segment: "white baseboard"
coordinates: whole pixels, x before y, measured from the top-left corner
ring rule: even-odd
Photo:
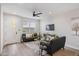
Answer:
[[[79,47],[77,47],[69,45],[65,45],[65,47],[69,47],[74,49],[79,50]]]

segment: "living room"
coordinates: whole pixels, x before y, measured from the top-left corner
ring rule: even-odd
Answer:
[[[79,29],[78,30],[73,29],[73,25],[74,23],[79,23],[78,21],[79,21],[78,19],[79,19],[79,16],[78,15],[79,15],[78,13],[79,13],[79,4],[78,3],[72,3],[72,4],[71,3],[11,3],[10,5],[9,3],[4,3],[4,4],[1,4],[1,7],[2,9],[1,9],[2,11],[1,11],[2,14],[1,14],[3,18],[2,19],[3,21],[2,22],[3,22],[2,28],[3,27],[3,30],[2,30],[3,33],[2,35],[4,36],[2,38],[1,41],[2,43],[1,44],[2,46],[1,46],[2,55],[8,55],[8,56],[14,55],[14,56],[17,56],[17,55],[22,55],[22,53],[27,52],[26,54],[23,54],[23,55],[25,55],[25,56],[30,56],[33,55],[33,56],[41,56],[39,55],[40,53],[39,53],[39,47],[37,45],[34,45],[38,43],[40,39],[43,39],[43,37],[41,38],[40,37],[43,36],[44,34],[48,36],[53,36],[53,37],[51,37],[51,39],[58,38],[65,36],[66,41],[65,41],[65,46],[63,47],[64,49],[76,50],[78,52],[75,52],[75,53],[74,52],[70,52],[68,55],[73,55],[73,56],[75,55],[78,56],[79,55],[79,43],[78,42],[79,42],[78,38],[79,39],[79,32],[78,31],[79,31]],[[32,40],[30,40],[30,42],[28,42],[28,39],[31,39],[31,38],[28,38],[27,40],[26,39],[24,39],[24,42],[23,39],[21,39],[22,38],[22,34],[25,34],[26,38],[34,35],[33,34],[35,34],[38,35],[38,39],[34,37],[32,39],[34,38],[35,41]],[[33,49],[33,51],[35,51],[37,53],[34,55],[34,52],[33,53],[29,53],[32,52],[32,50],[29,49],[30,49],[25,47],[25,45],[31,47]],[[23,47],[24,51],[22,51],[22,53],[20,52],[19,51],[21,51],[22,48],[19,47]],[[46,55],[46,51],[44,51],[44,54]],[[18,49],[14,49],[17,48],[17,46],[19,46]],[[62,54],[56,54],[56,55],[62,55]],[[16,54],[17,50],[19,53]],[[16,51],[16,52],[12,52],[12,51]],[[18,51],[19,48],[21,49]],[[79,26],[78,24],[75,24]],[[29,52],[28,52],[28,49],[29,49]],[[16,46],[16,45],[18,45]],[[20,46],[20,45],[22,45]],[[10,47],[10,46],[12,46]],[[11,49],[9,50],[9,49]],[[75,27],[76,28],[76,27]],[[78,27],[79,28],[79,27]],[[37,33],[37,34],[36,33]],[[48,40],[49,41],[49,40]],[[26,48],[26,49],[25,48]],[[7,49],[8,49],[8,50]],[[12,49],[13,49],[13,50]],[[12,50],[12,51],[11,50]],[[27,51],[26,51],[27,50]],[[77,50],[78,50],[78,51]],[[69,52],[69,51],[68,51]],[[61,53],[61,52],[60,52]],[[65,54],[64,54],[65,55]],[[48,55],[47,56],[48,56]]]

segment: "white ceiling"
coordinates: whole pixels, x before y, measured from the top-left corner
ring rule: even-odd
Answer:
[[[79,4],[77,3],[34,3],[36,4],[32,3],[28,3],[30,4],[18,4],[18,5],[31,11],[36,10],[38,10],[42,12],[47,12],[45,13],[49,12],[47,13],[52,12],[54,14],[62,13],[75,9],[79,8]]]
[[[6,6],[12,6],[10,5],[15,6],[17,6],[17,8],[20,7],[30,11],[30,12],[34,12],[32,11],[37,10],[43,13],[49,14],[49,13],[54,15],[57,14],[63,13],[68,11],[73,10],[79,8],[79,3],[18,3],[14,4],[3,4],[4,6],[8,5]]]

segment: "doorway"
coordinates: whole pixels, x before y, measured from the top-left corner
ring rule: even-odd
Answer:
[[[4,20],[3,27],[3,37],[4,35],[3,40],[4,40],[3,43],[4,45],[13,43],[20,42],[21,35],[22,31],[21,32],[22,26],[22,21],[21,23],[22,19],[22,18],[18,16],[10,14],[4,13],[3,16],[3,22]]]

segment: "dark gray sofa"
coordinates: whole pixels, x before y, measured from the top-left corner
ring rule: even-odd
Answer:
[[[62,48],[64,49],[65,44],[66,40],[66,37],[64,35],[63,37],[57,38],[53,40],[51,40],[49,44],[42,44],[44,45],[48,48],[43,49],[46,50],[48,54],[52,55],[57,51]]]

